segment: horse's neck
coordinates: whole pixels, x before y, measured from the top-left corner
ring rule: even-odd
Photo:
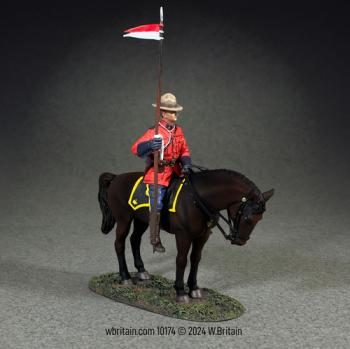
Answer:
[[[200,196],[207,202],[209,203],[211,207],[220,210],[227,208],[227,206],[236,201],[240,201],[244,195],[246,195],[249,190],[249,186],[245,183],[239,177],[229,173],[224,172],[222,173],[218,171],[216,172],[212,172],[208,171],[208,172],[199,176],[196,182],[196,187]]]

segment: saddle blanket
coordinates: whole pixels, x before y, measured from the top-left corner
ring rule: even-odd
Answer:
[[[135,210],[144,207],[150,207],[149,196],[149,185],[143,182],[143,176],[138,178],[133,187],[129,197],[128,204]],[[172,182],[167,189],[167,191],[163,199],[163,209],[167,207],[169,212],[176,212],[176,206],[179,194],[183,186],[185,179],[181,178],[175,178]]]

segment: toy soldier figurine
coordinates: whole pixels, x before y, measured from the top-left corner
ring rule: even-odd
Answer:
[[[190,172],[191,166],[191,159],[189,149],[181,127],[175,124],[177,120],[177,112],[184,108],[177,103],[176,97],[172,93],[167,93],[161,96],[160,103],[160,109],[162,118],[159,123],[159,134],[155,136],[155,128],[153,127],[147,130],[144,135],[135,142],[131,149],[134,154],[142,158],[146,158],[146,168],[144,178],[144,183],[149,184],[150,206],[150,236],[153,247],[153,251],[162,252],[166,252],[162,244],[160,238],[160,215],[163,205],[162,200],[173,175],[175,173],[179,176]],[[154,207],[154,178],[153,155],[156,151],[160,152],[160,159],[158,169],[158,184],[157,207]],[[156,214],[152,211],[156,209]],[[154,108],[157,105],[153,104]]]

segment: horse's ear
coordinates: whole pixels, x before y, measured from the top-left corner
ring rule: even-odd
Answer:
[[[272,197],[274,193],[274,189],[272,189],[263,193],[262,192],[262,196],[264,197],[265,202],[266,202]]]

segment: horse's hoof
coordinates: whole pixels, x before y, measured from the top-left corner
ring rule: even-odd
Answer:
[[[165,249],[161,242],[160,241],[155,245],[153,245],[153,253],[155,252],[164,253],[165,251]]]
[[[198,299],[203,298],[203,294],[201,289],[197,288],[199,289],[191,290],[189,295],[190,295],[191,298]]]
[[[148,272],[146,271],[142,272],[138,272],[137,275],[138,279],[142,281],[148,280],[152,279],[151,278]]]
[[[190,301],[189,297],[187,296],[189,295],[178,295],[180,296],[176,296],[176,302],[181,303],[189,303]]]
[[[131,285],[129,286],[133,285],[132,279],[130,278],[131,279],[126,279],[121,281],[121,284],[124,285],[128,286]]]

